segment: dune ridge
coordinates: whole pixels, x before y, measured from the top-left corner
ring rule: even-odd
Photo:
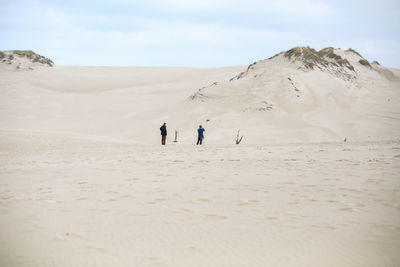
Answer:
[[[367,61],[356,51],[327,48],[317,51],[309,47],[297,47],[267,59],[256,62],[248,66],[204,69],[189,68],[91,67],[75,67],[55,66],[51,68],[38,68],[25,72],[11,71],[4,66],[1,71],[3,88],[7,87],[8,91],[3,96],[3,129],[72,132],[90,135],[96,135],[148,144],[157,143],[159,123],[167,121],[172,131],[179,130],[181,142],[191,143],[199,123],[209,128],[207,139],[211,144],[230,143],[238,128],[247,137],[243,140],[252,144],[264,143],[267,135],[268,143],[285,142],[312,142],[349,140],[364,141],[399,139],[400,113],[396,104],[399,100],[399,70],[387,68]],[[21,94],[31,94],[36,100],[14,97]],[[33,125],[30,121],[43,121]],[[36,109],[36,104],[44,108]]]

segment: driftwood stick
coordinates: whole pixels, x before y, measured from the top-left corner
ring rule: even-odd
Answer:
[[[243,136],[242,135],[239,139],[240,131],[239,129],[238,131],[236,140],[236,144],[240,144],[240,143],[242,140]]]

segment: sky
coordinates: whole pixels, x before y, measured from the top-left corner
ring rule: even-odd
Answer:
[[[51,59],[58,65],[103,66],[167,66],[212,67],[247,65],[255,61],[261,60],[296,46],[309,46],[318,50],[330,46],[344,49],[353,48],[370,61],[377,60],[381,65],[400,68],[400,0],[287,0],[283,1],[275,0],[129,0],[0,0],[0,50],[32,50]]]

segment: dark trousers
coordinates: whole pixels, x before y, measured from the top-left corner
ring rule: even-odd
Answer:
[[[200,137],[199,135],[197,143],[198,146],[199,144],[202,145],[202,141],[204,137]]]
[[[166,135],[162,135],[162,137],[161,141],[162,145],[165,145],[166,141]]]

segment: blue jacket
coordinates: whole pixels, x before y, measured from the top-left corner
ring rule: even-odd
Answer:
[[[203,134],[205,130],[204,128],[200,128],[196,131],[198,131],[198,137],[204,137],[204,134]]]
[[[160,127],[161,135],[165,136],[164,135],[166,136],[167,135],[167,131],[166,126],[164,126],[164,125]]]

